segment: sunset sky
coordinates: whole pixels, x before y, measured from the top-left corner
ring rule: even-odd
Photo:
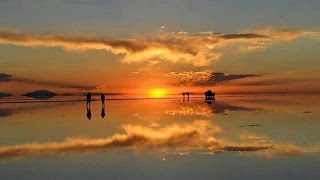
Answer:
[[[202,92],[211,89],[221,93],[314,93],[320,91],[320,63],[319,59],[320,49],[320,1],[316,0],[269,0],[161,0],[21,0],[0,0],[0,92],[19,94],[40,89],[48,89],[59,93],[68,92],[85,92],[83,91],[141,94],[152,92],[169,93],[179,93],[183,91]]]

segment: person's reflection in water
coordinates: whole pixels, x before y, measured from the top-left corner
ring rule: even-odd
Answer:
[[[101,112],[101,117],[104,118],[105,116],[105,96],[103,93],[101,96],[101,104],[102,102],[101,107],[102,107]]]
[[[88,120],[90,120],[92,115],[91,112],[90,104],[89,106],[88,104],[86,110],[87,108],[87,116]]]
[[[91,94],[89,91],[87,95],[86,94],[87,105],[86,103],[87,116],[88,120],[90,120],[92,115],[91,112],[91,106],[90,108],[91,104]]]
[[[105,105],[103,103],[101,111],[101,117],[104,118],[105,116]]]

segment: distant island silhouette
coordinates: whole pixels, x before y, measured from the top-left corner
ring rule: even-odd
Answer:
[[[49,99],[57,95],[57,94],[54,93],[48,90],[39,90],[31,92],[24,94],[22,95],[24,96],[31,97],[37,99]]]
[[[0,98],[9,97],[13,95],[9,93],[6,93],[0,92]]]

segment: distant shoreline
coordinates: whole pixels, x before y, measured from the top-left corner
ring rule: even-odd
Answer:
[[[67,99],[63,100],[59,99],[55,100],[48,100],[26,99],[18,100],[10,99],[14,96],[8,97],[9,99],[1,101],[2,98],[0,98],[0,104],[13,104],[34,103],[45,103],[74,102],[84,102],[87,100],[85,99]],[[250,97],[260,95],[261,97],[265,96],[269,97],[270,96],[319,96],[320,94],[219,94],[218,97]],[[106,98],[106,101],[116,101],[137,100],[146,100],[151,99],[155,100],[168,99],[183,99],[183,97],[181,96],[172,96],[170,97],[161,97],[163,98],[157,97],[159,98],[153,97],[139,97],[119,98]],[[204,99],[204,97],[199,95],[193,95],[195,96],[190,96],[190,99]],[[92,101],[100,101],[100,99],[92,99]],[[71,96],[59,96],[58,94],[58,97],[73,97]],[[72,96],[75,97],[79,98],[79,96]]]
[[[78,99],[74,100],[32,100],[14,101],[0,101],[0,104],[14,104],[31,103],[47,103],[64,102],[86,102],[86,100],[84,99]],[[176,99],[179,97],[169,97],[165,98],[116,98],[106,99],[106,101],[110,101],[133,100],[142,100],[155,99],[153,100],[162,99]],[[101,100],[94,99],[90,101],[99,101]],[[193,97],[196,98],[198,97]]]

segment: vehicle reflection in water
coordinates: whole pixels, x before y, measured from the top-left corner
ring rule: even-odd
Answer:
[[[250,111],[263,110],[257,108],[247,107],[227,104],[226,102],[218,102],[214,100],[206,100],[205,102],[201,101],[190,103],[182,103],[180,109],[178,110],[168,110],[164,113],[171,115],[182,115],[189,116],[196,115],[209,116],[213,114],[225,114],[225,116],[227,112],[234,111]]]
[[[246,107],[239,106],[226,104],[222,103],[219,103],[215,101],[206,101],[207,105],[211,108],[213,113],[226,113],[228,111],[251,111],[260,110],[256,108]]]

